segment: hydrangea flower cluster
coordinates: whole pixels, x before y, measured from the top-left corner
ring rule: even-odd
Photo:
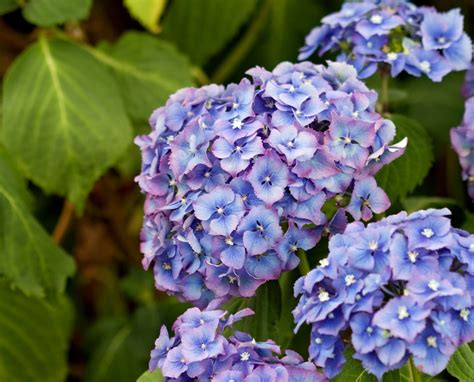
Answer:
[[[298,328],[305,322],[312,325],[311,341],[309,349],[310,359],[323,368],[328,377],[336,376],[345,360],[342,354],[346,346],[342,338],[347,337],[355,350],[354,358],[361,360],[364,367],[380,379],[385,372],[399,368],[412,356],[416,366],[426,374],[435,375],[443,370],[457,347],[474,339],[474,236],[452,227],[447,209],[437,210],[432,209],[408,215],[405,211],[366,226],[357,221],[348,225],[344,234],[336,235],[330,240],[328,257],[320,261],[320,265],[295,283],[295,295],[301,295],[299,302],[293,313]]]
[[[340,11],[322,18],[322,26],[314,28],[306,38],[305,45],[300,51],[299,59],[306,59],[317,50],[321,56],[328,51],[338,52],[338,61],[344,61],[352,64],[358,69],[360,78],[370,77],[381,64],[389,69],[393,77],[404,71],[414,76],[427,75],[432,81],[440,81],[449,72],[467,69],[472,58],[472,42],[463,29],[464,20],[458,8],[445,13],[438,12],[432,7],[418,7],[408,1],[402,0],[366,0],[345,3]]]
[[[202,307],[217,297],[223,299],[233,296],[252,297],[259,285],[271,279],[277,279],[281,272],[295,268],[299,261],[296,252],[313,248],[323,233],[341,232],[347,223],[346,210],[355,219],[370,219],[373,213],[383,213],[390,205],[386,193],[377,186],[373,176],[381,167],[403,153],[406,141],[390,146],[395,134],[395,125],[375,112],[376,93],[370,90],[359,80],[353,67],[343,63],[329,63],[327,67],[306,62],[295,64],[284,62],[270,72],[258,67],[249,71],[252,81],[246,79],[226,87],[214,85],[180,90],[170,98],[167,104],[154,112],[150,120],[152,132],[135,140],[142,150],[142,171],[137,180],[146,197],[144,223],[141,236],[144,268],[148,268],[153,262],[156,287]],[[329,217],[321,210],[326,202],[336,205],[337,212]]]
[[[294,351],[288,350],[284,357],[280,358],[276,355],[281,353],[278,345],[271,340],[258,342],[246,333],[236,331],[229,339],[223,336],[224,329],[231,327],[235,322],[254,313],[249,309],[245,309],[233,315],[221,310],[206,310],[202,311],[197,308],[191,308],[178,318],[173,325],[174,336],[170,337],[165,325],[161,329],[160,335],[155,344],[155,348],[151,353],[151,359],[149,365],[150,371],[160,367],[165,381],[175,381],[252,382],[268,381],[283,382],[322,382],[328,380],[316,371],[314,364],[308,362],[304,362],[302,357]]]
[[[463,94],[468,98],[465,103],[465,112],[461,126],[456,128],[452,128],[450,132],[452,145],[459,157],[459,159],[462,169],[462,176],[463,180],[467,181],[468,193],[470,197],[474,200],[474,65],[472,65],[466,76],[466,80],[463,89]]]

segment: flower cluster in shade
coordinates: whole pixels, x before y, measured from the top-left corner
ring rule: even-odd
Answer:
[[[314,364],[308,362],[304,362],[302,356],[288,349],[283,357],[279,356],[281,352],[279,346],[272,340],[258,342],[248,334],[236,331],[227,338],[223,335],[224,330],[228,331],[235,322],[254,313],[249,309],[244,309],[231,316],[221,310],[201,310],[197,308],[190,308],[176,320],[173,326],[174,336],[170,336],[165,326],[162,327],[159,338],[155,341],[155,347],[152,351],[149,366],[150,370],[160,368],[165,381],[254,382],[270,381],[275,382],[323,382],[328,380],[316,371]]]
[[[308,250],[315,246],[321,235],[342,232],[347,222],[347,211],[355,220],[371,218],[373,213],[383,213],[390,205],[387,195],[377,184],[373,176],[381,167],[403,153],[407,140],[391,146],[395,133],[395,125],[375,112],[376,93],[370,90],[359,80],[353,67],[343,63],[329,63],[327,67],[306,62],[295,64],[284,62],[270,72],[258,67],[247,71],[253,80],[244,79],[238,84],[223,86],[211,85],[200,88],[186,88],[171,96],[166,105],[153,112],[150,120],[152,132],[135,140],[142,150],[142,172],[136,179],[146,196],[144,221],[141,237],[141,249],[144,255],[143,264],[146,269],[153,263],[156,287],[202,307],[217,298],[223,300],[235,296],[251,297],[260,285],[297,266],[299,261],[296,253],[299,249]],[[322,208],[329,205],[334,213],[323,213]]]
[[[459,127],[452,128],[450,132],[452,145],[459,157],[459,161],[462,168],[462,176],[463,180],[467,181],[468,193],[470,198],[474,200],[474,64],[473,64],[467,74],[465,83],[463,87],[463,94],[468,97],[465,103],[465,111],[462,123]]]
[[[310,359],[330,377],[336,375],[345,361],[343,354],[346,347],[351,345],[355,351],[353,357],[362,361],[364,368],[381,379],[385,372],[402,367],[411,355],[417,368],[430,375],[436,375],[445,368],[451,356],[460,345],[474,340],[474,235],[452,227],[448,209],[417,211],[409,215],[405,211],[366,226],[359,222],[350,223],[343,234],[333,236],[330,241],[328,257],[320,261],[320,265],[295,283],[295,295],[301,295],[299,302],[293,313],[298,328],[305,322],[311,325]],[[350,338],[350,345],[343,342],[342,337]]]
[[[464,31],[464,20],[458,8],[445,13],[437,12],[435,8],[426,6],[418,7],[408,1],[402,0],[366,0],[345,3],[340,11],[324,17],[321,26],[314,28],[306,38],[305,45],[300,51],[299,59],[306,59],[316,51],[321,55],[330,51],[338,55],[338,61],[344,61],[352,64],[358,69],[360,78],[370,77],[381,64],[388,69],[393,77],[404,71],[414,76],[427,75],[432,81],[440,81],[449,72],[467,69],[472,58],[472,41]]]

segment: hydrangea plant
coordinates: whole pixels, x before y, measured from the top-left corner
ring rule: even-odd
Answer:
[[[176,320],[173,326],[174,336],[170,336],[166,327],[162,326],[159,338],[155,341],[155,349],[151,352],[150,371],[160,367],[165,381],[185,381],[190,380],[224,382],[254,382],[267,381],[290,382],[323,382],[328,380],[323,375],[317,372],[313,363],[304,361],[298,353],[287,349],[283,357],[278,356],[281,352],[280,347],[272,340],[258,342],[246,333],[235,331],[232,336],[224,336],[224,331],[228,332],[234,323],[254,313],[251,309],[241,310],[234,314],[221,310],[201,310],[197,308],[190,308]]]
[[[380,168],[403,153],[406,141],[392,146],[396,126],[375,111],[377,95],[358,79],[356,70],[347,64],[330,62],[327,67],[306,62],[295,64],[286,62],[279,65],[271,72],[259,67],[247,71],[251,78],[226,87],[214,85],[184,89],[171,96],[165,107],[157,109],[150,118],[152,132],[135,140],[142,150],[143,166],[137,180],[146,197],[144,223],[141,238],[145,269],[153,264],[156,287],[202,307],[216,298],[226,299],[232,296],[252,297],[259,285],[269,280],[277,279],[283,271],[294,269],[298,264],[297,251],[313,249],[323,233],[340,233],[345,227],[348,212],[355,220],[370,220],[374,214],[383,213],[390,205],[387,195],[376,183],[374,176]],[[324,213],[324,205],[333,205],[332,213]]]
[[[459,9],[453,9],[447,12],[439,12],[433,7],[417,6],[407,0],[362,0],[344,3],[340,11],[326,16],[321,20],[322,25],[314,28],[306,38],[305,46],[301,48],[299,58],[304,60],[316,52],[321,55],[331,51],[336,52],[339,60],[353,64],[357,69],[361,78],[370,77],[381,65],[389,68],[390,74],[394,77],[404,71],[416,77],[424,75],[437,82],[450,72],[468,69],[472,55],[472,41],[464,31],[464,19]]]
[[[452,227],[449,217],[449,209],[420,211],[410,214],[402,212],[366,226],[358,222],[350,223],[343,234],[336,235],[330,240],[328,257],[320,261],[320,265],[295,283],[295,295],[301,295],[298,305],[293,312],[297,329],[305,322],[311,325],[310,358],[331,377],[337,375],[345,361],[343,351],[348,345],[342,338],[348,338],[355,351],[354,357],[360,360],[365,368],[380,379],[386,371],[401,368],[411,355],[416,366],[426,374],[437,375],[445,368],[451,356],[459,346],[474,339],[473,289],[474,275],[473,261],[474,247],[474,235]]]

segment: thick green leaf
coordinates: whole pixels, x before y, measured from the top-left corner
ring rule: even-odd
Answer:
[[[446,207],[457,206],[458,203],[455,199],[442,197],[418,196],[414,196],[405,198],[401,201],[404,209],[408,212],[413,212],[424,209],[433,208],[442,208]]]
[[[18,8],[20,6],[19,5],[18,1],[14,0],[0,0],[0,15],[8,13]]]
[[[414,120],[405,117],[401,115],[392,114],[387,117],[395,123],[397,130],[395,141],[396,142],[405,137],[408,137],[408,145],[404,154],[393,162],[385,166],[376,176],[378,185],[385,190],[393,203],[399,198],[402,198],[414,190],[416,186],[421,183],[428,173],[433,161],[433,150],[430,136],[424,128],[424,127]]]
[[[0,149],[0,172],[2,176],[0,180],[0,274],[11,284],[19,288],[27,295],[32,295],[43,298],[48,292],[56,293],[64,290],[66,280],[74,271],[74,262],[60,247],[58,247],[30,213],[28,209],[29,196],[24,182],[19,175],[13,168],[11,162],[4,151]]]
[[[470,382],[474,381],[474,353],[469,344],[465,344],[459,347],[455,353],[452,357],[448,365],[447,369],[449,373],[453,376],[457,378],[462,382]]]
[[[157,369],[152,372],[148,371],[147,371],[140,376],[140,378],[138,378],[137,382],[161,382],[163,379],[162,375],[159,369]]]
[[[359,382],[377,382],[377,378],[371,374],[368,373],[363,367],[360,361],[352,357],[353,353],[354,353],[353,349],[348,348],[344,353],[345,359],[346,357],[346,362],[343,367],[340,373],[335,377],[331,379],[331,382],[346,382],[350,381]]]
[[[59,382],[64,381],[67,373],[67,364],[66,360],[69,334],[72,322],[72,311],[71,306],[65,297],[61,297],[55,302],[48,302],[48,300],[24,296],[21,292],[11,290],[6,283],[0,281],[0,381],[11,382],[37,381],[48,382]]]
[[[134,32],[127,32],[114,46],[104,45],[102,50],[90,49],[91,53],[100,61],[109,67],[113,72],[118,82],[120,91],[129,114],[134,119],[140,121],[147,120],[153,110],[165,103],[170,94],[181,88],[192,84],[191,68],[187,59],[170,44],[144,33]]]
[[[159,19],[165,8],[166,0],[124,0],[124,4],[132,16],[144,26],[148,30],[155,33],[159,31],[158,23]]]
[[[190,57],[193,63],[200,65],[205,64],[211,57],[217,53],[236,35],[240,28],[250,16],[258,1],[254,0],[227,0],[223,1],[209,0],[190,1],[186,0],[173,0],[163,20],[163,37],[176,43],[179,48]]]
[[[64,23],[68,21],[75,21],[87,18],[92,4],[92,0],[27,0],[23,10],[24,17],[31,23],[41,26],[50,26]]]
[[[92,350],[86,371],[85,382],[101,382],[105,381],[124,382],[135,381],[146,369],[148,364],[150,351],[156,338],[159,334],[161,325],[173,321],[187,306],[175,303],[170,300],[141,307],[136,311],[131,319],[126,320],[115,317],[108,318],[109,323],[102,326],[101,330],[95,330],[94,337],[88,339],[88,347]]]
[[[116,83],[106,68],[95,60],[89,53],[77,45],[60,39],[48,40],[42,35],[37,43],[28,48],[16,61],[7,74],[3,86],[3,125],[0,137],[7,148],[20,160],[22,169],[29,178],[46,191],[64,195],[81,210],[87,195],[94,183],[122,154],[131,140],[131,127],[124,110],[123,103],[119,95]]]

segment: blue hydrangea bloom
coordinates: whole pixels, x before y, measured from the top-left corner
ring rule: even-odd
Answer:
[[[327,382],[327,378],[318,372],[313,363],[305,362],[299,354],[288,349],[284,356],[280,356],[280,347],[271,340],[258,342],[246,333],[236,331],[232,336],[224,337],[224,329],[227,334],[234,323],[254,313],[249,309],[245,309],[230,316],[226,311],[216,310],[206,310],[202,311],[197,308],[190,308],[173,323],[174,336],[170,338],[166,327],[162,327],[160,334],[150,355],[149,370],[160,368],[165,382],[198,380],[207,381],[274,382]]]
[[[311,326],[310,359],[330,377],[336,376],[344,363],[343,352],[348,344],[342,343],[341,338],[350,338],[350,343],[355,351],[354,358],[361,360],[364,367],[380,380],[387,371],[400,368],[412,356],[417,368],[428,375],[436,375],[445,368],[451,356],[460,345],[474,340],[474,304],[472,298],[474,291],[472,260],[474,253],[474,235],[452,227],[449,218],[449,209],[419,211],[409,215],[403,212],[364,226],[361,222],[350,223],[343,234],[335,235],[330,240],[328,257],[320,261],[320,265],[295,282],[295,296],[300,295],[299,303],[293,312],[297,329],[305,322]]]
[[[432,7],[418,7],[407,0],[360,0],[345,3],[340,11],[324,17],[321,21],[322,25],[313,29],[306,38],[305,46],[301,48],[299,58],[306,59],[317,51],[321,56],[330,50],[338,54],[338,61],[344,61],[353,64],[357,69],[361,78],[369,77],[382,65],[394,77],[403,71],[415,76],[425,75],[434,81],[441,81],[444,76],[452,71],[458,71],[467,69],[472,58],[472,41],[464,31],[464,19],[459,9],[454,9],[446,13],[438,12]]]
[[[377,186],[374,177],[381,167],[403,154],[406,141],[393,145],[395,126],[375,111],[377,94],[366,87],[358,78],[356,69],[348,64],[331,62],[326,66],[306,62],[295,64],[284,62],[270,72],[262,68],[253,68],[247,73],[252,77],[226,87],[214,85],[184,89],[171,96],[165,106],[155,110],[150,119],[151,133],[135,139],[142,151],[142,172],[136,179],[146,196],[144,222],[141,237],[144,268],[153,267],[157,289],[171,293],[202,308],[215,299],[222,301],[234,296],[251,297],[261,284],[298,265],[298,249],[308,250],[315,246],[322,235],[343,232],[350,214],[354,220],[369,220],[373,214],[383,213],[390,204],[385,192]],[[322,213],[324,205],[336,207],[327,209],[331,214]]]

